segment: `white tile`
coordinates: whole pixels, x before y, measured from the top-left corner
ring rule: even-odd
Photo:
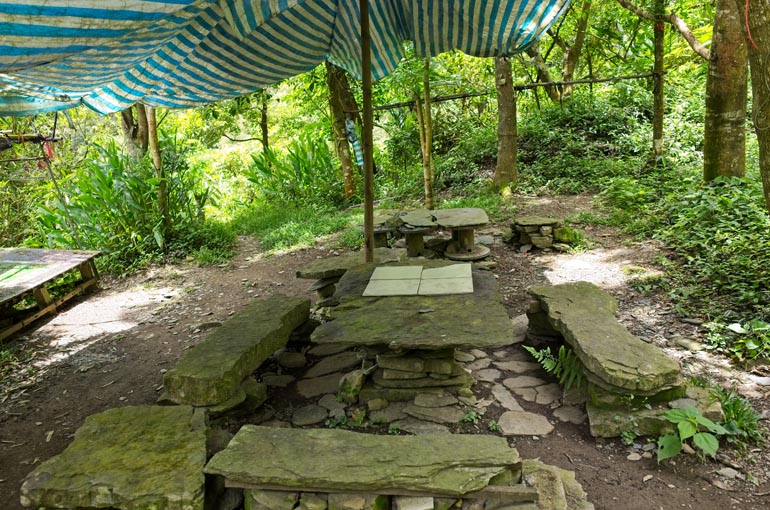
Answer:
[[[394,280],[419,279],[423,270],[421,266],[383,266],[379,267],[376,267],[369,281],[378,280]]]
[[[418,497],[394,496],[393,499],[395,510],[433,510],[434,506],[434,499],[431,497]]]
[[[402,279],[400,280],[386,279],[384,280],[371,280],[362,294],[366,297],[373,296],[389,296],[412,295],[417,295],[420,284],[420,279]]]
[[[473,283],[472,278],[446,278],[444,279],[433,279],[421,280],[418,295],[424,295],[462,294],[473,293]]]
[[[461,264],[453,264],[448,266],[437,268],[424,269],[422,273],[422,279],[435,279],[458,278],[469,278],[472,276],[471,271],[471,264],[467,263]]]

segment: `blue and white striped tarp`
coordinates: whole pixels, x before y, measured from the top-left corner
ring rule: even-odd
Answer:
[[[118,111],[138,101],[157,107],[191,107],[241,95],[309,70],[328,58],[360,78],[359,0],[0,0],[0,116],[31,114],[86,105],[103,114]],[[474,56],[493,56],[517,53],[533,43],[566,8],[571,0],[370,0],[373,79],[382,78],[395,68],[402,57],[403,40],[413,40],[418,55],[435,55],[455,48]]]

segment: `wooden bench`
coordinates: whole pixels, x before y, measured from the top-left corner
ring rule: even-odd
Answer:
[[[19,248],[0,248],[0,341],[8,337],[43,316],[56,313],[57,309],[65,302],[98,283],[98,273],[93,260],[101,252],[95,251],[77,251]],[[48,284],[58,277],[75,270],[79,271],[81,279],[70,292],[54,301],[47,288]],[[30,314],[18,313],[12,310],[13,305],[30,293],[34,296],[38,310]]]
[[[235,397],[241,387],[241,382],[277,350],[288,342],[289,334],[309,318],[309,299],[277,295],[265,299],[255,300],[242,311],[229,319],[220,327],[210,332],[204,340],[188,351],[172,370],[164,375],[164,398],[176,403],[200,406],[216,406],[224,403]]]

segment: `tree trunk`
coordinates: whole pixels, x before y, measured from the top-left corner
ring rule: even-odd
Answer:
[[[584,0],[581,11],[580,17],[578,21],[575,39],[573,43],[564,54],[562,70],[562,81],[573,81],[575,72],[582,50],[585,38],[590,11],[592,4],[592,0]],[[569,97],[573,91],[574,85],[570,85],[564,84],[562,91],[562,97]]]
[[[545,61],[539,49],[539,43],[536,42],[527,49],[526,52],[532,59],[532,63],[535,68],[538,82],[543,83],[549,83],[555,81],[552,77]],[[553,103],[557,103],[560,101],[561,97],[559,89],[555,85],[550,85],[544,87],[547,94]]]
[[[261,141],[263,148],[265,151],[269,149],[269,136],[268,113],[268,95],[266,91],[262,90],[260,94],[261,98],[261,115],[260,119]]]
[[[751,0],[749,6],[747,14],[749,33],[748,50],[752,81],[753,105],[753,121],[759,147],[759,166],[764,192],[766,206],[770,212],[770,83],[768,83],[768,55],[770,55],[770,4],[764,0]],[[735,0],[742,10],[746,5],[744,0]]]
[[[432,122],[431,107],[430,84],[430,58],[425,58],[423,66],[423,84],[422,97],[417,93],[415,100],[419,126],[424,178],[425,206],[428,209],[434,209],[434,199],[433,188],[434,174],[432,150]]]
[[[663,156],[663,121],[665,101],[664,98],[664,83],[663,79],[664,65],[664,48],[665,28],[663,20],[665,13],[665,0],[655,0],[654,42],[654,88],[653,93],[654,97],[653,112],[653,158],[657,159]]]
[[[156,175],[159,180],[157,201],[162,220],[161,227],[161,249],[166,253],[171,227],[170,215],[169,208],[168,183],[164,168],[162,164],[162,159],[159,144],[157,129],[156,112],[155,108],[146,107],[147,118],[149,149]]]
[[[718,0],[717,3],[708,70],[703,154],[704,158],[703,175],[704,181],[709,181],[721,175],[742,177],[745,173],[745,130],[747,95],[747,47],[744,34],[742,30],[743,16],[735,0]]]
[[[330,106],[332,117],[332,124],[335,149],[341,163],[343,178],[343,182],[345,197],[348,199],[355,195],[355,168],[346,132],[345,125],[346,116],[345,116],[341,89],[345,71],[331,63],[327,60],[325,64],[327,73],[326,72],[327,83],[329,90]]]
[[[120,112],[121,126],[124,138],[125,146],[135,157],[140,158],[144,156],[148,149],[148,124],[145,106],[138,102],[135,106],[125,109]],[[134,117],[133,108],[136,108],[136,117]]]
[[[508,57],[496,57],[495,62],[495,83],[497,92],[498,112],[498,142],[497,161],[494,179],[495,186],[500,189],[511,183],[516,183],[518,179],[516,164],[517,146],[516,96],[513,88],[511,62]]]

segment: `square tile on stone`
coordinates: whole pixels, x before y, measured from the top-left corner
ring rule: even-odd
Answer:
[[[446,278],[444,279],[427,279],[421,280],[418,293],[420,295],[435,295],[458,294],[464,294],[473,293],[473,283],[472,278]]]
[[[383,266],[381,267],[376,267],[370,278],[370,281],[379,280],[395,280],[420,279],[423,270],[422,266]]]
[[[444,267],[423,269],[422,274],[422,279],[435,279],[458,278],[470,278],[472,277],[470,264],[464,263],[466,264],[454,264]]]
[[[383,280],[371,280],[367,286],[363,293],[363,297],[380,296],[390,296],[417,295],[420,284],[420,279],[387,279]]]

